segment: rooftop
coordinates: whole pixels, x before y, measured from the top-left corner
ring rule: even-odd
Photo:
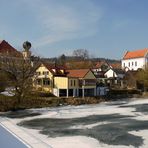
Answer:
[[[8,54],[6,53],[12,54],[18,56],[16,55],[20,55],[22,54],[18,51],[7,42],[4,40],[0,40],[0,53],[3,54]]]
[[[148,48],[146,48],[142,49],[133,51],[127,51],[123,58],[123,59],[127,59],[138,58],[145,57],[148,52]]]
[[[56,76],[58,75],[58,76],[65,76],[67,74],[65,73],[65,67],[62,66],[58,66],[58,65],[52,65],[48,63],[42,63],[53,75],[56,75]],[[61,71],[61,70],[63,70]],[[62,72],[62,71],[64,71]]]
[[[67,74],[68,72],[67,76],[70,77],[84,78],[86,74],[91,70],[89,69],[77,69],[73,70],[67,70]]]

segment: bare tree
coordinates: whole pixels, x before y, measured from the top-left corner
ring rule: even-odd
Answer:
[[[3,92],[5,90],[6,86],[7,86],[5,73],[0,69],[0,92]],[[1,66],[0,65],[0,67],[1,67]]]
[[[85,59],[89,59],[89,54],[88,50],[84,49],[78,49],[73,51],[73,56],[79,57],[85,60]]]
[[[33,79],[31,78],[33,77],[38,64],[38,61],[34,62],[34,64],[32,65],[30,60],[26,60],[22,57],[10,57],[8,58],[2,58],[4,59],[0,61],[1,63],[1,70],[4,74],[5,72],[6,79],[8,86],[6,87],[12,87],[14,90],[15,95],[17,98],[19,104],[21,101],[21,99],[25,98],[32,90]]]

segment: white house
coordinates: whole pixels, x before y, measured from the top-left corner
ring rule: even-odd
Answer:
[[[145,48],[145,49],[133,51],[127,51],[124,56],[122,60],[122,69],[129,70],[138,70],[140,68],[145,69],[147,65],[148,59],[148,48]]]
[[[104,75],[108,78],[118,78],[122,79],[123,78],[125,74],[123,70],[119,69],[112,69],[112,68],[108,70]]]

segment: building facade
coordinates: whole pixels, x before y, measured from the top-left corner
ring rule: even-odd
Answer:
[[[53,67],[48,64],[42,64],[36,69],[36,73],[34,77],[34,88],[40,91],[44,91],[49,92],[53,94],[58,97],[64,96],[68,97],[70,96],[75,97],[79,96],[83,97],[88,96],[96,96],[96,78],[93,73],[90,69],[86,69],[70,70],[65,70],[64,68],[58,67]]]
[[[148,59],[148,48],[145,48],[145,49],[133,51],[127,51],[124,56],[122,60],[122,69],[125,69],[126,71],[131,70],[145,69],[147,67]]]

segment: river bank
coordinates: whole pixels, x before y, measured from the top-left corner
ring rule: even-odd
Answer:
[[[148,94],[148,93],[142,93],[136,90],[115,90],[111,90],[110,93],[105,96],[89,97],[68,97],[70,98],[63,97],[49,97],[45,96],[45,97],[31,95],[33,96],[31,96],[21,100],[22,101],[18,103],[18,101],[16,97],[14,96],[7,96],[0,94],[0,112],[11,111],[26,109],[34,108],[53,107],[71,105],[75,105],[75,106],[79,105],[88,104],[97,104],[101,102],[112,101],[114,101],[126,98],[147,98]]]

